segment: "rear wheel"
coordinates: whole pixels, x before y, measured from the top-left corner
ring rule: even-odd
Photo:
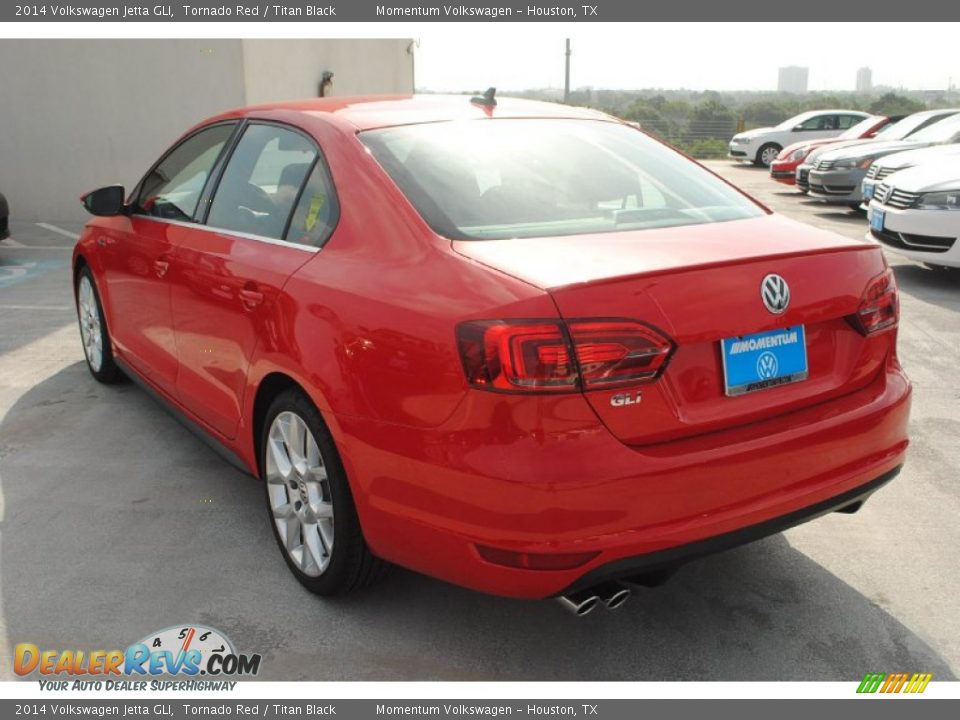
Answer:
[[[274,536],[288,566],[302,585],[318,595],[336,595],[356,590],[376,580],[383,572],[385,564],[371,554],[364,540],[349,485],[334,443],[316,408],[300,390],[290,389],[277,396],[269,407],[261,433],[260,452],[267,504]]]
[[[757,152],[755,159],[755,164],[759,166],[769,168],[782,149],[782,147],[775,143],[769,143],[762,146]]]
[[[82,343],[88,368],[95,379],[104,384],[116,383],[122,374],[114,361],[111,345],[102,306],[92,273],[88,267],[84,266],[77,275],[76,291],[76,303]]]

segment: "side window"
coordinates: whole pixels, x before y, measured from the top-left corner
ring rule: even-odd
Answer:
[[[204,186],[212,168],[234,128],[234,124],[224,124],[201,130],[188,138],[170,152],[146,177],[136,199],[136,211],[151,216],[184,221],[192,221]]]
[[[815,116],[803,122],[799,125],[799,129],[803,131],[812,131],[824,129],[823,124],[825,118],[830,116]]]
[[[244,132],[225,169],[213,199],[206,224],[214,227],[277,239],[281,239],[304,182],[317,155],[315,145],[300,133],[269,124],[250,124]]]
[[[850,128],[862,121],[864,118],[852,115],[839,115],[839,129],[845,130]]]
[[[308,182],[299,199],[285,239],[291,242],[319,247],[325,243],[335,227],[339,214],[339,209],[332,181],[322,159],[318,159],[310,175]]]

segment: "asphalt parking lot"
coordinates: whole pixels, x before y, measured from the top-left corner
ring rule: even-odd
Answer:
[[[939,273],[891,255],[902,293],[901,358],[914,383],[912,446],[905,471],[855,515],[831,515],[774,537],[688,565],[666,586],[636,595],[622,608],[577,619],[552,602],[523,602],[484,596],[398,569],[381,585],[347,599],[323,600],[306,593],[288,572],[272,538],[258,482],[235,471],[130,382],[107,388],[94,382],[85,368],[74,316],[69,277],[70,248],[80,223],[33,224],[12,220],[13,240],[0,243],[0,676],[12,680],[12,646],[25,640],[48,648],[123,648],[152,631],[183,623],[205,623],[225,632],[241,652],[263,653],[262,678],[276,680],[859,680],[865,672],[932,672],[935,679],[955,679],[960,669],[960,617],[955,613],[960,586],[960,374],[955,363],[960,347],[960,273]],[[765,171],[721,161],[710,166],[789,217],[858,238],[867,229],[864,217],[816,204],[769,180]]]

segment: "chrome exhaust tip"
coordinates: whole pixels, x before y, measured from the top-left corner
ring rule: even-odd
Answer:
[[[576,616],[581,617],[589,613],[601,602],[601,598],[590,589],[582,591],[576,592],[560,596],[556,598],[559,604]]]
[[[592,588],[592,591],[597,594],[608,609],[613,610],[618,608],[624,604],[630,597],[632,593],[631,589],[623,584],[617,582],[609,581]]]

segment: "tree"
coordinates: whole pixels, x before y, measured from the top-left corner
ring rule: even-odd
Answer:
[[[904,115],[913,113],[925,109],[925,105],[922,103],[892,92],[888,92],[872,103],[869,108],[870,112],[875,114],[892,115]]]

